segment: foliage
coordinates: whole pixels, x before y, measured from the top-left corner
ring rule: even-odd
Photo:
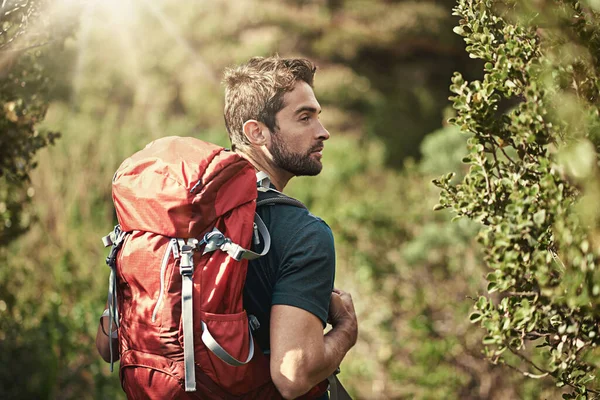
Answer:
[[[466,220],[451,225],[447,215],[431,213],[431,208],[439,195],[436,189],[426,184],[433,175],[460,163],[461,155],[457,157],[448,156],[464,149],[464,140],[455,129],[448,128],[429,135],[422,145],[423,160],[419,165],[408,162],[401,174],[383,167],[383,144],[375,140],[359,143],[347,137],[333,141],[326,146],[327,155],[325,168],[319,178],[301,178],[291,183],[290,193],[308,202],[312,212],[325,218],[335,232],[338,261],[336,284],[352,292],[360,322],[359,341],[342,365],[342,382],[348,382],[356,398],[408,398],[537,399],[553,393],[548,387],[525,385],[518,375],[507,375],[493,365],[488,365],[481,357],[481,335],[465,318],[473,302],[466,296],[480,289],[484,271],[478,260],[479,252],[473,241],[476,225]]]
[[[482,224],[478,239],[483,246],[486,264],[493,271],[488,274],[487,296],[480,296],[469,319],[485,328],[486,353],[494,363],[505,363],[532,378],[552,377],[558,386],[569,385],[572,391],[563,398],[584,398],[597,393],[595,386],[599,315],[600,276],[598,271],[600,252],[598,207],[589,198],[598,199],[598,142],[600,87],[599,29],[600,15],[587,3],[574,1],[496,2],[488,0],[460,0],[453,12],[462,19],[454,31],[464,37],[470,57],[484,60],[485,77],[480,81],[467,82],[458,72],[452,79],[453,104],[458,116],[451,121],[473,136],[468,140],[469,153],[463,161],[471,167],[460,184],[450,184],[451,173],[434,182],[443,189],[438,208],[447,208]]]
[[[45,70],[41,52],[38,48],[49,40],[49,32],[41,33],[32,28],[42,20],[43,1],[12,1],[3,3],[0,20],[2,24],[0,35],[0,185],[0,246],[5,245],[28,227],[31,215],[24,210],[29,199],[34,193],[33,189],[27,187],[30,170],[36,166],[34,155],[40,149],[52,143],[58,134],[54,132],[44,132],[37,129],[35,125],[44,118],[50,99],[50,79]]]
[[[482,332],[468,321],[472,294],[481,290],[486,269],[479,260],[481,251],[473,240],[477,225],[465,219],[450,225],[448,215],[430,212],[440,193],[429,183],[433,176],[454,168],[468,173],[461,163],[466,137],[451,127],[441,127],[451,70],[462,70],[467,77],[477,65],[464,54],[459,38],[447,34],[453,25],[450,9],[453,1],[257,1],[253,0],[201,2],[150,1],[81,1],[78,33],[42,63],[58,86],[52,92],[53,100],[39,130],[61,131],[62,139],[38,153],[39,167],[30,174],[36,224],[3,249],[7,261],[0,270],[0,347],[0,393],[0,397],[80,399],[124,397],[118,377],[97,356],[93,340],[98,318],[104,306],[108,272],[99,238],[114,226],[110,180],[121,161],[152,140],[167,135],[193,136],[224,145],[228,144],[222,120],[223,94],[219,81],[223,68],[256,55],[308,56],[319,65],[314,87],[323,108],[321,119],[333,136],[326,144],[323,173],[317,177],[294,179],[288,189],[331,225],[335,235],[338,264],[335,284],[353,294],[360,321],[360,340],[342,365],[342,380],[356,398],[392,398],[531,399],[556,397],[558,391],[551,382],[525,380],[520,374],[508,374],[480,357]],[[56,0],[56,7],[74,4]]]
[[[37,164],[34,158],[39,150],[53,143],[59,134],[53,131],[40,129],[39,124],[44,118],[53,95],[53,78],[46,55],[50,52],[56,53],[69,28],[68,24],[51,28],[50,18],[43,9],[47,4],[43,1],[3,1],[0,10],[0,261],[4,268],[0,272],[0,362],[7,367],[0,369],[0,398],[39,398],[50,397],[54,391],[55,365],[51,362],[55,357],[51,344],[63,343],[65,327],[55,316],[58,296],[40,307],[37,300],[30,298],[21,303],[18,299],[18,291],[32,282],[29,278],[36,273],[30,264],[22,264],[16,269],[9,268],[11,252],[7,247],[30,227],[35,216],[30,207],[30,203],[35,193],[30,181],[30,174]],[[46,313],[35,316],[30,315],[31,310],[46,309]],[[69,354],[72,350],[65,346],[63,354]]]

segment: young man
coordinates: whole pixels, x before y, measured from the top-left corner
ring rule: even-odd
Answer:
[[[333,288],[335,269],[334,241],[330,228],[320,219],[301,208],[285,205],[259,207],[258,213],[267,225],[272,238],[271,249],[267,255],[249,264],[244,296],[244,305],[248,313],[256,316],[261,325],[255,336],[262,350],[270,352],[271,378],[284,398],[295,398],[305,393],[336,370],[347,352],[357,340],[357,322],[350,294]],[[225,72],[225,121],[233,149],[249,161],[256,169],[268,175],[275,189],[282,191],[293,176],[315,176],[322,170],[323,143],[331,136],[318,119],[321,109],[312,89],[315,67],[310,61],[302,59],[262,58],[256,57],[245,64]],[[328,321],[333,327],[325,336],[322,332]]]
[[[289,205],[261,206],[258,211],[269,230],[272,241],[269,253],[249,264],[244,294],[244,306],[248,313],[257,317],[260,327],[253,333],[262,351],[270,354],[270,373],[273,383],[282,396],[291,399],[303,395],[335,372],[348,350],[355,344],[357,337],[357,322],[350,294],[333,288],[335,269],[335,258],[333,236],[328,226],[305,209]],[[330,136],[318,119],[321,108],[314,95],[312,88],[315,67],[308,59],[252,58],[248,63],[226,72],[225,121],[234,150],[249,161],[257,170],[267,173],[275,189],[282,191],[292,176],[317,175],[322,169],[321,159],[325,142]],[[108,318],[102,318],[96,338],[97,350],[106,361],[110,361]],[[322,332],[328,321],[333,327],[325,336]],[[112,348],[119,348],[115,338]]]

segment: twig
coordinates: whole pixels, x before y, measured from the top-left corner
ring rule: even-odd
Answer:
[[[480,160],[480,164],[479,165],[482,169],[486,183],[489,195],[492,196],[492,186],[488,177],[488,174],[485,167],[485,157],[484,157]]]
[[[523,361],[530,365],[539,371],[545,374],[551,374],[551,372],[546,370],[539,367],[534,363],[526,357],[521,354],[508,345],[505,346],[512,352],[512,353],[518,357]]]
[[[540,333],[536,331],[531,331],[526,334],[526,336],[532,336],[540,338],[541,337],[547,337],[552,336],[551,334],[547,333]]]
[[[501,145],[496,142],[494,137],[490,135],[490,136],[494,142],[495,142],[498,147],[502,152],[505,157],[512,163],[516,165],[518,164],[505,152],[505,151]]]
[[[538,296],[539,294],[539,293],[532,291],[528,292],[505,292],[509,295],[514,296]]]
[[[494,138],[490,134],[489,136],[491,140],[490,142],[492,146],[492,153],[495,163],[496,168],[498,173],[498,177],[501,179],[503,178],[499,166],[499,164],[496,153],[496,146],[497,144]]]
[[[516,367],[512,365],[505,362],[502,363],[502,364],[516,371],[525,376],[536,379],[540,379],[549,375],[549,373],[548,372],[538,375],[533,374],[525,371],[523,371]]]
[[[55,41],[56,41],[56,39],[52,39],[42,43],[33,45],[27,47],[15,49],[2,49],[1,45],[0,47],[0,52],[22,52],[30,50],[34,48],[36,48],[44,46]]]
[[[552,373],[537,366],[537,365],[527,358],[507,345],[506,346],[512,353],[518,357],[523,361],[527,363],[544,374],[543,376],[552,375]],[[575,389],[579,389],[578,387],[567,381],[563,380],[565,384]],[[586,391],[596,394],[600,394],[600,392],[590,389],[586,387]],[[521,371],[524,375],[529,376],[527,373]],[[508,363],[504,365],[509,365]],[[538,374],[534,376],[539,376]]]

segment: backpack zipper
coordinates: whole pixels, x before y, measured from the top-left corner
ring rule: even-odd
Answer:
[[[179,254],[176,239],[171,239],[168,245],[165,253],[163,257],[160,272],[160,289],[158,298],[152,316],[152,322],[155,322],[159,308],[160,308],[164,294],[165,288],[165,275],[166,269],[171,253],[173,253],[174,258],[178,258]]]

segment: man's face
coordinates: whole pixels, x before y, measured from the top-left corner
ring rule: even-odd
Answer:
[[[284,108],[277,113],[276,120],[279,129],[271,134],[271,144],[267,147],[271,153],[276,166],[296,176],[313,176],[319,174],[322,169],[321,157],[324,146],[323,142],[329,138],[329,133],[323,126],[319,120],[319,115],[321,108],[314,95],[312,88],[305,82],[299,81],[291,92],[287,92],[284,96]]]

